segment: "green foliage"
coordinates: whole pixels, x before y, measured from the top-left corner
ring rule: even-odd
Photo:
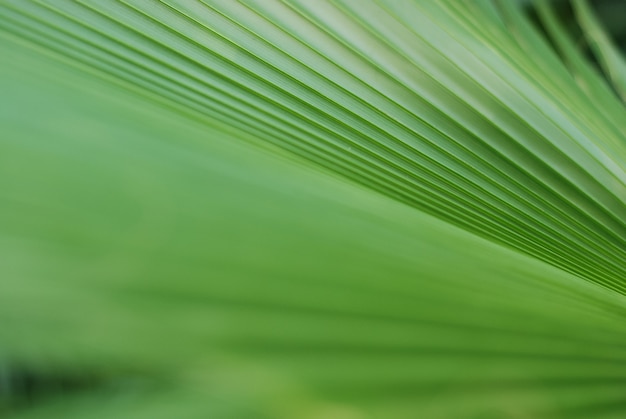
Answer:
[[[587,2],[583,0],[578,0],[573,3],[581,26],[594,52],[599,59],[604,71],[613,84],[613,86],[619,94],[623,101],[626,101],[626,63],[623,58],[615,48],[595,16]]]
[[[623,417],[626,366],[626,109],[605,82],[581,56],[544,3],[537,7],[562,59],[512,2],[416,1],[138,1],[4,1],[0,2],[0,213],[0,360],[0,413],[12,418],[60,417],[93,418],[496,418]]]

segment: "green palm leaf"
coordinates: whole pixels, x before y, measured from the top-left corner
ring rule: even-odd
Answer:
[[[622,417],[625,385],[626,191],[624,106],[573,49],[547,7],[538,8],[565,59],[565,65],[516,7],[510,2],[342,1],[6,1],[0,2],[1,118],[0,231],[3,279],[0,283],[0,358],[5,360],[0,406],[11,417],[238,417],[303,418]]]

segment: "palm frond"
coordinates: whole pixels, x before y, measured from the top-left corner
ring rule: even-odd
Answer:
[[[6,360],[0,407],[10,417],[230,417],[307,418],[622,417],[625,386],[626,172],[625,109],[601,77],[576,53],[546,6],[538,9],[564,61],[512,2],[408,1],[41,1],[6,0],[0,3],[0,122],[3,132],[0,142],[0,264],[0,359]],[[42,390],[23,390],[27,374]],[[77,382],[80,390],[63,393],[65,382]]]

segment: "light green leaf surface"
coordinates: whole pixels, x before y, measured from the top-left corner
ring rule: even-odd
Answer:
[[[0,2],[0,273],[0,379],[0,413],[13,418],[188,418],[577,418],[623,417],[626,386],[626,176],[623,107],[603,112],[515,7],[482,2],[336,1],[5,1]],[[30,392],[33,400],[23,401],[14,375],[31,370],[44,390]]]

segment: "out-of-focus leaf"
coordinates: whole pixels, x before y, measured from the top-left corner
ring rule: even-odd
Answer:
[[[622,100],[626,102],[626,63],[620,53],[613,45],[607,34],[604,31],[587,2],[583,0],[575,0],[573,3],[577,18],[590,45],[602,66],[605,73],[612,83],[615,89],[620,95]]]
[[[606,81],[591,63],[586,60],[580,49],[561,25],[546,1],[536,0],[535,4],[541,20],[569,69],[574,75],[576,81],[591,102],[599,110],[612,118],[612,124],[616,124],[618,135],[623,135],[626,130],[623,104],[615,94]]]

